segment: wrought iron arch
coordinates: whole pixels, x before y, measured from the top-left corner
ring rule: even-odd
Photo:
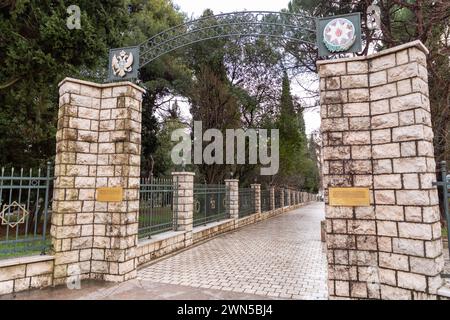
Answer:
[[[152,37],[139,45],[140,57],[139,61],[141,67],[170,52],[202,41],[221,38],[238,37],[268,37],[279,38],[314,45],[316,36],[315,18],[303,15],[281,12],[259,11],[246,11],[240,12],[227,13],[204,17],[185,23],[164,31]]]
[[[244,11],[207,16],[192,20],[159,33],[142,43],[134,47],[111,49],[109,57],[109,80],[113,81],[137,78],[139,69],[162,56],[178,49],[203,41],[214,39],[236,37],[264,37],[277,38],[308,45],[318,48],[320,53],[351,52],[359,51],[361,46],[360,35],[360,14],[351,14],[339,16],[353,19],[352,26],[357,32],[355,37],[358,41],[351,47],[337,48],[330,51],[316,39],[321,37],[321,32],[316,31],[325,29],[325,23],[337,17],[316,18],[304,15],[285,12],[257,11]]]

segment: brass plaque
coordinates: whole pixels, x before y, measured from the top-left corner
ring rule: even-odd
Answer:
[[[121,187],[115,187],[111,188],[105,187],[103,188],[97,188],[97,195],[96,200],[100,202],[119,202],[123,201],[123,188]]]
[[[345,206],[349,207],[364,206],[370,206],[370,192],[369,188],[329,188],[329,206]]]

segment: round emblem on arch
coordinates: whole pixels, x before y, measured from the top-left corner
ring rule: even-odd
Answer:
[[[327,48],[331,52],[343,52],[348,50],[355,43],[356,39],[356,30],[354,24],[350,20],[343,18],[337,18],[330,21],[325,27],[323,33],[323,41]]]

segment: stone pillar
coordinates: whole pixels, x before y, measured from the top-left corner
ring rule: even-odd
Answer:
[[[193,221],[194,199],[194,179],[195,173],[191,172],[172,172],[173,183],[176,187],[176,197],[174,194],[174,210],[176,213],[177,220],[176,223],[176,231],[186,231],[185,240],[185,246],[192,245],[193,241]]]
[[[433,148],[433,133],[431,124],[426,55],[428,51],[419,40],[369,56],[318,62],[321,92],[321,109],[323,142],[323,173],[326,207],[329,280],[329,293],[333,297],[400,299],[435,298],[436,291],[442,282],[440,276],[443,265],[440,219],[437,192],[432,183],[435,178],[435,164]],[[370,207],[334,207],[329,205],[328,192],[329,187],[366,187],[370,189]]]
[[[226,195],[226,199],[227,208],[230,219],[238,219],[239,217],[239,180],[235,179],[229,179],[225,180],[226,190],[227,188]]]
[[[280,206],[282,209],[285,205],[285,199],[284,192],[285,192],[284,188],[280,188]]]
[[[272,211],[276,209],[275,206],[275,187],[271,186],[270,189],[270,210]]]
[[[136,277],[136,267],[135,250],[138,238],[139,191],[141,140],[141,106],[143,89],[129,82],[100,84],[67,78],[59,84],[60,96],[56,140],[55,177],[51,233],[55,265],[54,272],[55,284],[64,283],[69,276],[78,276],[82,279],[100,279],[110,281],[122,281]],[[115,190],[117,199],[108,198],[109,202],[100,202],[98,188],[113,188],[106,191]]]
[[[251,187],[254,193],[254,203],[255,213],[261,213],[261,185],[259,184],[252,184]]]

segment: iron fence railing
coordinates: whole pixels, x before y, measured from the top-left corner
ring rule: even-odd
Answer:
[[[139,233],[139,238],[151,237],[152,235],[163,232],[177,229],[177,214],[176,210],[177,204],[177,183],[170,178],[147,178],[141,179],[140,192]]]
[[[283,198],[282,195],[282,191],[278,189],[276,189],[275,192],[275,209],[277,209],[281,208],[282,198]]]
[[[44,254],[50,246],[51,240],[49,236],[51,215],[51,207],[53,191],[53,185],[52,168],[49,162],[46,169],[12,169],[1,168],[0,183],[0,259],[21,255]]]
[[[226,185],[221,185],[195,184],[194,187],[194,203],[193,226],[205,225],[209,223],[229,218],[229,214],[226,208]]]
[[[450,199],[450,175],[448,175],[446,162],[442,161],[440,165],[440,181],[434,182],[433,185],[437,186],[441,192],[442,202],[441,204],[444,212],[447,224],[447,239],[449,244],[448,249],[450,254],[450,231],[449,233],[450,225],[450,212],[449,208],[450,204],[449,205]]]
[[[255,204],[255,193],[253,189],[249,188],[244,188],[238,190],[239,198],[238,200],[239,204],[239,217],[244,217],[252,214],[256,212],[254,204]]]
[[[270,190],[261,190],[261,212],[266,212],[271,210],[271,194]]]

